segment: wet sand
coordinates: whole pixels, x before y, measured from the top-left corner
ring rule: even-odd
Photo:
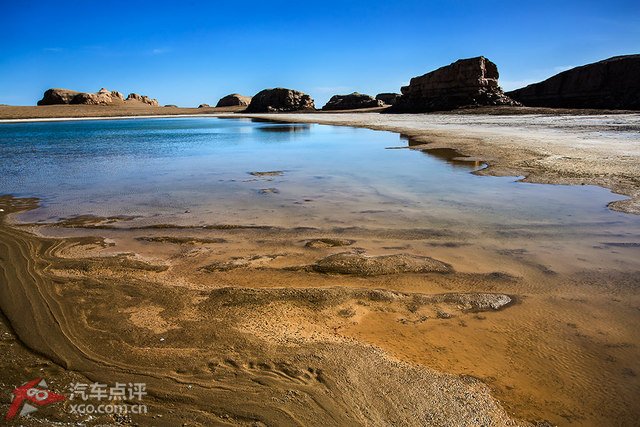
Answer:
[[[56,385],[62,372],[75,371],[94,381],[146,381],[152,397],[149,412],[164,425],[260,424],[277,425],[363,424],[382,425],[398,419],[405,425],[485,424],[522,425],[509,416],[479,379],[449,375],[389,356],[380,349],[341,333],[340,329],[379,312],[404,317],[435,318],[441,310],[463,319],[486,311],[488,316],[512,303],[510,296],[493,293],[440,293],[404,292],[375,283],[314,272],[304,268],[325,252],[311,247],[296,253],[272,255],[274,247],[286,248],[280,238],[305,238],[304,232],[292,231],[218,230],[213,234],[235,244],[187,242],[175,237],[195,232],[202,238],[202,230],[162,229],[163,236],[169,232],[173,239],[148,239],[151,230],[117,230],[115,238],[75,237],[65,239],[43,238],[6,225],[5,214],[32,207],[35,201],[3,198],[0,249],[2,262],[2,310],[21,342],[63,369],[45,369]],[[258,247],[270,255],[248,257],[252,262],[224,270],[206,269],[213,261],[259,250],[249,242],[267,240]],[[4,378],[36,373],[38,367],[18,363],[3,373]],[[121,251],[140,250],[136,257]],[[134,421],[146,424],[151,420],[140,417]]]
[[[60,388],[76,377],[104,383],[146,381],[151,392],[148,416],[133,417],[130,422],[159,425],[320,425],[520,425],[545,421],[560,425],[634,425],[640,413],[640,356],[637,326],[640,316],[638,233],[613,222],[608,232],[596,235],[580,229],[562,231],[538,223],[500,230],[383,228],[315,226],[303,227],[208,224],[199,226],[139,225],[131,217],[78,217],[47,224],[17,224],[11,214],[36,207],[37,199],[0,198],[0,287],[3,331],[3,387],[8,389],[27,378],[43,375]],[[600,182],[625,191],[637,184],[638,172],[630,164],[638,154],[635,140],[637,115],[598,118],[591,128],[584,117],[553,118],[476,116],[459,119],[455,115],[393,116],[370,114],[260,115],[290,121],[328,122],[402,131],[414,141],[434,143],[427,148],[452,147],[488,161],[491,167],[481,173],[527,173],[527,180]],[[53,409],[37,414],[48,421],[79,422]],[[572,143],[582,144],[574,164],[552,156],[567,155]],[[605,134],[603,119],[612,129],[624,122],[629,129]],[[611,140],[611,154],[600,158],[602,143]],[[589,175],[588,164],[602,166],[602,176]],[[93,424],[116,421],[105,417],[92,420]],[[633,210],[636,204],[623,202],[621,209]]]
[[[519,425],[544,420],[560,425],[632,425],[640,412],[635,398],[640,391],[637,323],[640,319],[638,288],[637,249],[620,234],[618,244],[603,242],[600,258],[586,260],[591,268],[575,268],[572,258],[582,255],[574,249],[563,259],[554,254],[545,259],[536,248],[539,244],[568,252],[545,231],[509,234],[503,241],[435,231],[253,227],[127,227],[127,219],[84,218],[47,225],[8,225],[5,214],[35,206],[36,201],[3,198],[0,231],[2,266],[2,309],[23,344],[52,361],[7,366],[3,380],[45,372],[56,384],[75,372],[94,381],[145,381],[152,392],[149,411],[166,425],[252,424],[387,424],[398,419],[402,425]],[[352,256],[346,264],[335,256],[346,253]],[[133,420],[147,425],[152,419],[138,416]],[[427,254],[430,259],[414,259],[412,254]],[[389,264],[383,256],[397,256]]]

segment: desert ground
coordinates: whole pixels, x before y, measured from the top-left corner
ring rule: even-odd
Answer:
[[[605,235],[541,224],[499,230],[398,228],[336,227],[294,227],[223,223],[201,225],[147,224],[128,217],[76,216],[45,224],[17,222],[16,214],[37,207],[39,200],[4,196],[0,200],[0,302],[3,314],[0,347],[3,389],[30,376],[46,376],[52,388],[80,380],[108,382],[137,380],[146,382],[150,391],[147,416],[73,418],[48,408],[24,423],[103,423],[170,425],[633,425],[640,414],[640,341],[636,327],[640,318],[640,232],[614,223]],[[628,215],[640,214],[640,114],[560,114],[524,109],[528,114],[501,112],[398,115],[372,113],[262,114],[248,117],[279,121],[332,124],[393,131],[406,135],[410,149],[452,148],[489,167],[475,173],[518,176],[530,182],[599,185],[630,197],[609,206]],[[101,107],[0,107],[2,119],[191,114],[233,115],[219,110],[148,108],[124,111]],[[10,401],[4,396],[0,408],[5,410]]]

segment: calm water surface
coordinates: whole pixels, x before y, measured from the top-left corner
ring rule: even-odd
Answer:
[[[408,146],[407,142],[394,133],[322,125],[280,124],[241,119],[193,118],[140,119],[0,124],[0,193],[42,198],[42,207],[21,217],[25,221],[48,221],[79,214],[112,215],[140,215],[144,221],[189,224],[231,223],[294,226],[434,227],[456,226],[475,227],[584,227],[605,229],[613,225],[637,232],[640,228],[638,217],[610,211],[605,207],[608,202],[623,198],[604,189],[590,186],[562,186],[519,183],[515,177],[483,177],[470,173],[480,165],[448,161],[446,152],[427,153],[408,149],[389,149]],[[249,175],[253,171],[282,171],[282,176],[260,177]]]

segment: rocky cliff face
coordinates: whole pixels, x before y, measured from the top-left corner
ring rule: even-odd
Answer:
[[[256,113],[271,112],[279,112],[296,111],[311,110],[315,109],[314,101],[310,96],[302,92],[284,88],[276,88],[274,89],[265,89],[254,96],[246,110],[248,112]]]
[[[376,95],[375,99],[378,100],[382,101],[384,104],[389,105],[395,105],[397,101],[401,96],[401,94],[397,93],[380,93]]]
[[[615,57],[562,72],[544,81],[507,93],[507,95],[527,106],[540,107],[565,108],[622,109],[640,110],[640,55],[628,55]]]
[[[368,95],[355,92],[347,95],[335,95],[328,101],[326,105],[322,107],[322,110],[343,110],[356,109],[380,107],[384,106],[384,103]]]
[[[225,96],[218,101],[216,107],[221,107],[242,106],[248,106],[253,98],[247,96],[243,96],[239,94],[231,94],[226,96]]]
[[[81,92],[65,89],[57,89],[56,88],[45,91],[43,98],[36,104],[41,105],[57,105],[64,104],[87,105],[104,105],[123,104],[125,101],[123,94],[117,91],[110,91],[104,88],[100,89],[97,93],[89,93]],[[127,101],[131,99],[135,101],[139,101],[154,106],[158,106],[157,100],[135,94],[131,94],[127,99]],[[136,96],[132,99],[132,95]]]
[[[402,95],[391,109],[392,112],[422,112],[442,110],[449,110],[464,106],[497,105],[517,105],[519,104],[506,96],[498,84],[499,73],[496,65],[483,56],[474,58],[460,60],[431,72],[411,79],[410,84],[401,88]]]

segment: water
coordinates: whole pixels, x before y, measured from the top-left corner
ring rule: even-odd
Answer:
[[[638,230],[638,217],[609,211],[606,204],[624,198],[599,187],[546,185],[521,183],[514,177],[489,177],[473,175],[472,171],[482,166],[475,163],[451,161],[447,151],[430,153],[407,149],[408,142],[394,133],[322,125],[280,124],[242,119],[195,118],[163,118],[0,124],[0,193],[40,197],[43,207],[21,216],[24,221],[48,221],[79,214],[140,216],[145,222],[190,224],[233,223],[290,226],[343,226],[420,228],[464,226],[468,228],[543,227],[607,227],[613,224]],[[282,175],[259,177],[249,175],[253,171],[282,171]]]

